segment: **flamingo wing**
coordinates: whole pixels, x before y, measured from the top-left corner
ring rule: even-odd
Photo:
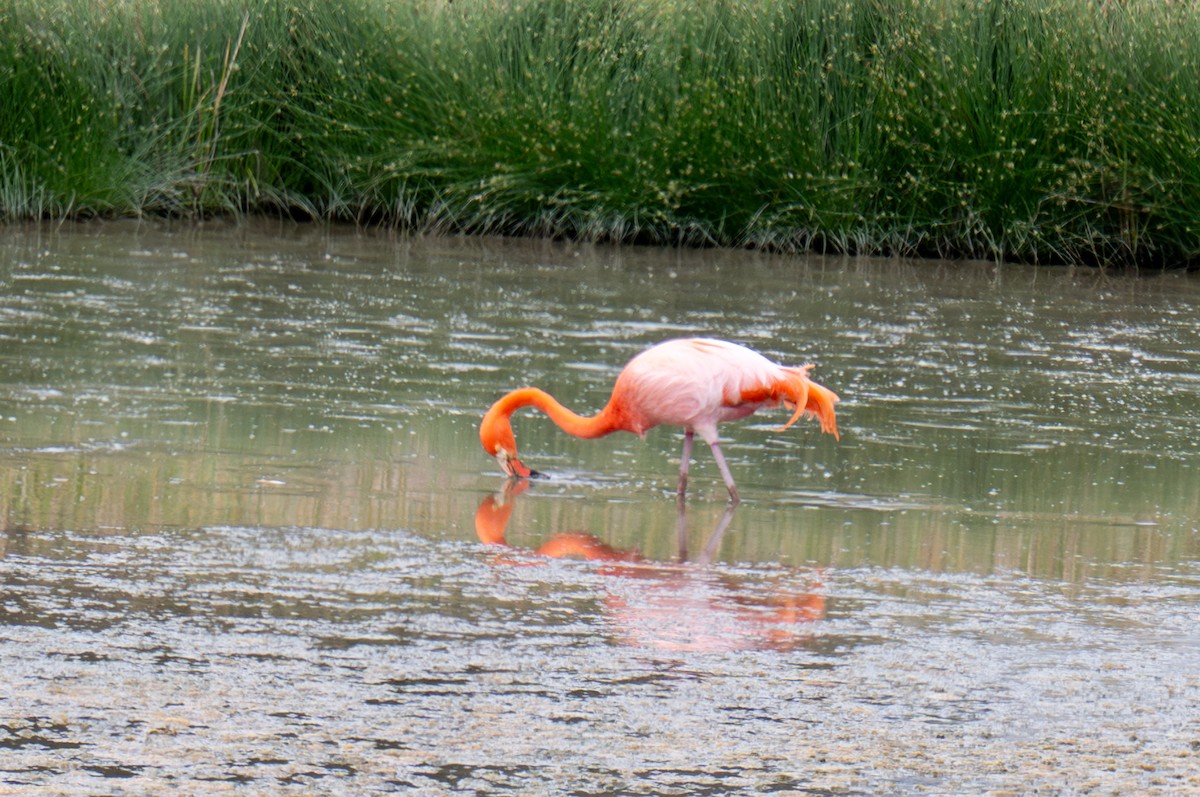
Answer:
[[[808,404],[809,382],[805,368],[785,368],[740,345],[714,339],[695,338],[668,341],[646,350],[631,360],[616,382],[614,396],[623,406],[635,431],[642,432],[658,424],[677,425],[698,433],[706,440],[716,439],[716,425],[722,422],[746,417],[761,408],[777,406],[782,400],[803,409]],[[788,425],[806,410],[801,409]]]

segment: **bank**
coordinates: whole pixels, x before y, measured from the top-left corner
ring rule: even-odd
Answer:
[[[1200,259],[1200,11],[1192,4],[1074,0],[722,0],[697,6],[660,0],[327,0],[95,2],[12,0],[0,10],[0,219],[265,213],[442,231],[682,244],[1152,267],[1192,266]]]

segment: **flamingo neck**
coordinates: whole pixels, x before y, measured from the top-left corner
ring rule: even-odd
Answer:
[[[537,388],[523,388],[511,392],[498,401],[491,411],[507,421],[511,414],[522,407],[533,406],[545,413],[563,431],[576,437],[588,439],[604,436],[623,427],[616,421],[615,414],[611,410],[611,404],[594,416],[588,417],[581,416],[562,405],[548,393]]]

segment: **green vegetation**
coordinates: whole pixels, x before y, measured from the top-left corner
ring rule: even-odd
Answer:
[[[687,4],[664,0],[8,0],[0,6],[0,219],[101,215],[261,212],[386,223],[423,229],[763,247],[1149,265],[1194,264],[1200,257],[1200,7],[1161,0],[723,0]]]

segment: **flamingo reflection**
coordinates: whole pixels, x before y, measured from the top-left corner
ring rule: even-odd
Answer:
[[[698,555],[689,561],[685,504],[677,502],[677,563],[646,561],[639,550],[615,548],[588,532],[570,531],[554,534],[531,552],[541,557],[558,558],[574,557],[601,563],[597,572],[610,577],[604,602],[606,616],[619,643],[668,651],[787,650],[803,646],[812,638],[812,624],[825,616],[825,597],[818,571],[783,570],[766,580],[706,567],[712,561],[733,518],[735,506],[728,506]],[[526,479],[509,479],[499,493],[485,497],[476,511],[475,524],[480,542],[509,551],[517,551],[507,543],[508,528],[518,497],[529,487]],[[497,564],[530,564],[528,557],[497,557]]]

